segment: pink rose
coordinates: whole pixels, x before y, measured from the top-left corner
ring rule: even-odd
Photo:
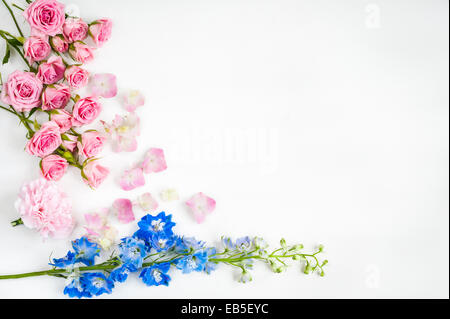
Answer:
[[[81,126],[85,125],[90,124],[99,116],[102,110],[102,107],[95,97],[88,97],[79,100],[74,106],[73,111],[73,126]]]
[[[39,131],[37,131],[28,143],[26,147],[26,151],[31,155],[34,155],[43,158],[53,153],[62,143],[62,139],[60,133],[60,128],[55,122],[49,121],[42,125]]]
[[[93,50],[87,45],[81,42],[77,41],[70,45],[69,50],[69,52],[72,58],[76,61],[82,63],[91,62],[94,58]]]
[[[48,86],[44,91],[42,95],[42,110],[46,111],[50,110],[61,109],[65,108],[69,101],[71,96],[70,88],[64,84],[57,84],[53,86]]]
[[[49,155],[42,160],[40,165],[42,174],[44,178],[50,181],[59,181],[63,177],[66,172],[69,165],[67,160],[57,155]]]
[[[80,41],[84,40],[87,36],[89,27],[88,26],[86,22],[79,18],[67,18],[63,26],[63,33],[65,37],[66,40],[70,43],[72,43],[76,41]]]
[[[64,73],[66,68],[63,62],[61,57],[52,56],[46,63],[42,63],[39,67],[38,71],[37,76],[43,83],[48,85],[53,84],[64,78]]]
[[[65,6],[55,0],[36,0],[30,4],[23,14],[25,18],[29,23],[32,29],[35,29],[47,35],[54,36],[62,32],[62,27],[65,21]]]
[[[60,133],[62,134],[66,132],[71,129],[72,125],[72,115],[68,112],[64,110],[54,110],[50,113],[51,119],[51,121],[55,122],[57,124],[60,129]],[[64,142],[63,140],[63,146],[65,141]],[[75,141],[76,143],[76,138]]]
[[[84,133],[80,137],[78,144],[78,148],[79,152],[85,156],[86,158],[90,158],[95,156],[99,154],[102,150],[106,137],[96,131],[88,131]]]
[[[20,71],[16,71],[9,75],[7,82],[4,85],[1,95],[1,100],[5,103],[13,106],[16,111],[21,112],[27,112],[41,105],[41,96],[43,85],[41,81],[36,77],[34,73]]]
[[[90,187],[94,188],[98,188],[104,181],[108,176],[110,171],[106,168],[98,164],[96,160],[90,160],[87,165],[85,165],[82,171],[82,175],[84,179],[85,183],[87,183]]]
[[[64,134],[64,138],[62,143],[63,147],[70,151],[70,152],[74,152],[77,146],[78,137],[74,135],[70,134]]]
[[[71,66],[65,70],[65,78],[71,88],[76,89],[82,88],[83,87],[87,85],[89,80],[89,72],[77,66]]]
[[[63,53],[68,51],[69,45],[67,41],[65,40],[64,36],[60,35],[56,35],[50,39],[50,43],[53,49],[57,52]]]
[[[90,34],[97,46],[101,46],[110,39],[112,31],[112,21],[108,19],[100,19],[90,24],[89,31]]]
[[[37,61],[41,61],[47,58],[51,52],[51,47],[49,43],[48,44],[48,39],[36,36],[31,36],[25,42],[23,47],[25,55],[30,64],[31,64]]]

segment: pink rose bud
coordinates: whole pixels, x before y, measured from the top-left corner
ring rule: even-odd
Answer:
[[[62,109],[67,105],[70,100],[71,94],[70,89],[67,85],[63,84],[57,84],[52,86],[48,86],[44,91],[42,95],[42,110],[47,111],[49,110]]]
[[[87,85],[89,80],[89,72],[77,66],[71,66],[66,69],[65,74],[65,78],[71,88],[75,89],[79,89]]]
[[[108,19],[100,19],[90,24],[89,31],[90,34],[97,46],[100,47],[106,42],[110,39],[112,31],[112,21]]]
[[[76,41],[82,41],[87,37],[89,28],[86,22],[79,18],[67,18],[63,26],[63,33],[66,39],[69,43],[72,43]]]
[[[84,125],[91,124],[100,114],[102,110],[102,107],[95,97],[88,97],[81,99],[74,105],[73,112],[72,117],[73,115],[73,125],[78,127]]]
[[[69,48],[69,44],[68,43],[65,39],[63,35],[56,35],[50,39],[50,43],[54,51],[58,52],[63,53],[67,52]]]
[[[4,85],[1,94],[1,99],[5,104],[12,105],[17,112],[27,112],[41,105],[41,95],[43,88],[42,82],[36,77],[34,73],[20,71],[16,71],[9,75],[7,82]]]
[[[49,181],[59,181],[63,177],[66,172],[69,165],[67,160],[57,155],[50,155],[42,159],[40,166],[43,177]]]
[[[79,152],[87,158],[90,158],[98,155],[102,151],[104,144],[106,140],[106,137],[96,131],[88,131],[84,133],[80,137],[78,144],[78,148]]]
[[[41,61],[45,59],[50,55],[51,51],[51,47],[49,43],[48,44],[48,39],[40,37],[34,36],[30,36],[26,41],[23,46],[25,57],[28,61],[31,64],[37,61]]]
[[[96,160],[88,160],[88,162],[84,167],[82,171],[82,175],[86,184],[93,188],[98,188],[105,180],[108,176],[110,171],[106,168],[98,164]]]
[[[74,152],[77,146],[78,137],[74,135],[70,134],[64,134],[64,138],[62,143],[63,147],[70,151],[70,152]]]
[[[78,42],[75,42],[69,46],[69,52],[72,58],[76,61],[82,63],[91,62],[94,58],[93,50],[87,45],[81,42],[77,41]]]
[[[72,115],[68,112],[64,110],[54,110],[50,112],[51,120],[52,121],[54,122],[59,126],[60,130],[61,135],[71,129],[72,125]],[[63,141],[63,146],[64,145],[66,144],[64,142],[69,142],[71,141]],[[76,147],[73,147],[72,152],[73,150]],[[75,144],[76,142],[76,137],[75,139]]]
[[[42,63],[39,67],[38,71],[37,76],[43,83],[48,85],[53,84],[64,78],[64,73],[66,68],[64,62],[63,64],[62,58],[58,56],[59,57],[52,56],[46,63]]]
[[[47,35],[54,36],[62,32],[62,27],[64,23],[65,19],[65,6],[55,0],[36,0],[30,4],[23,14],[25,18],[29,23],[32,29],[35,29]]]
[[[57,150],[62,143],[62,139],[60,133],[60,127],[54,122],[50,121],[45,123],[41,126],[40,130],[36,132],[26,146],[26,151],[31,155],[37,156],[43,158],[51,154],[56,150]]]

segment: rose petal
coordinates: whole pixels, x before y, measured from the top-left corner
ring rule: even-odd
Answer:
[[[139,91],[135,90],[131,90],[125,95],[123,100],[125,109],[129,112],[134,112],[139,107],[143,106],[145,103],[145,98]]]
[[[153,148],[148,151],[142,164],[143,171],[147,174],[154,173],[158,173],[166,170],[167,168],[166,159],[165,161],[164,151],[161,149]]]
[[[153,197],[150,193],[145,193],[138,198],[137,202],[141,209],[145,211],[156,211],[159,205],[158,203]]]
[[[116,96],[118,91],[116,81],[116,76],[112,74],[97,74],[92,77],[91,82],[91,91],[93,95],[100,96],[106,98],[111,98]]]

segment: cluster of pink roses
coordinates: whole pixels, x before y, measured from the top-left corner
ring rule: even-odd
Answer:
[[[92,130],[80,134],[74,129],[93,123],[99,116],[102,110],[98,95],[94,94],[88,97],[72,96],[74,91],[86,86],[89,81],[89,72],[79,65],[93,59],[94,47],[82,42],[90,38],[97,48],[101,46],[111,37],[112,23],[107,19],[101,19],[88,24],[80,18],[65,16],[64,5],[54,0],[36,0],[27,7],[23,14],[31,27],[31,35],[23,43],[23,52],[25,59],[29,62],[30,72],[19,70],[11,73],[3,86],[0,98],[2,102],[8,104],[13,112],[17,114],[29,131],[29,140],[26,146],[27,153],[42,158],[40,166],[43,176],[50,181],[61,180],[70,164],[81,169],[83,179],[91,188],[96,188],[105,180],[109,173],[108,169],[100,165],[95,158],[101,151],[106,139],[102,133]],[[41,124],[28,118],[37,111],[48,113],[49,121]],[[66,60],[71,58],[75,62],[71,65]]]

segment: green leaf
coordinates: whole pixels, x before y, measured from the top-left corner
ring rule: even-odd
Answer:
[[[23,45],[20,41],[15,38],[9,38],[11,39],[6,39],[7,42],[14,47],[21,47]]]
[[[2,62],[3,65],[9,62],[9,61],[11,54],[10,46],[7,43],[6,48],[6,52]]]

